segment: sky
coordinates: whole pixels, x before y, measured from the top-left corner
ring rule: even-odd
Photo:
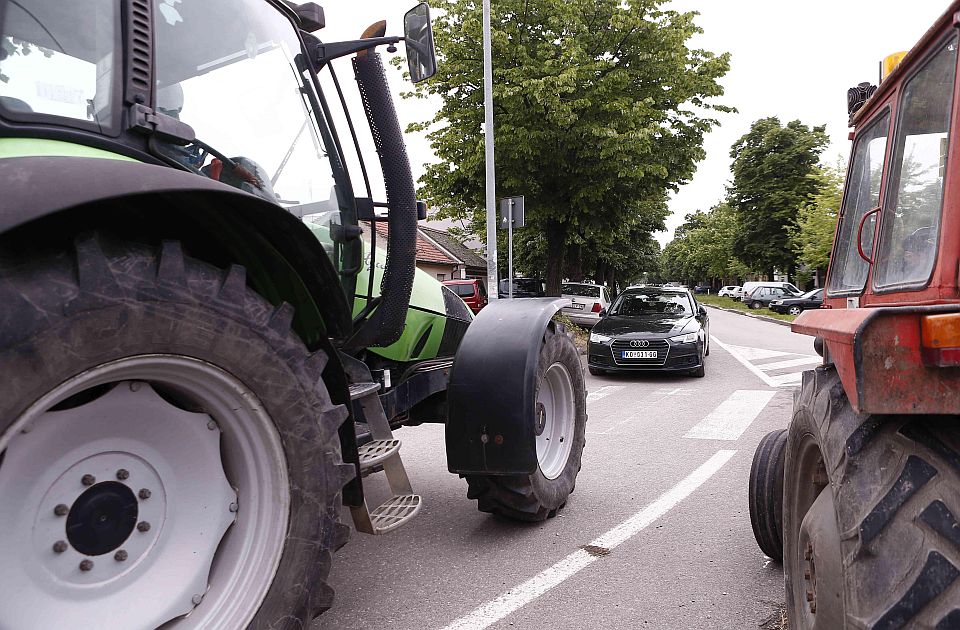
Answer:
[[[695,22],[705,31],[691,42],[691,46],[731,54],[731,71],[721,80],[726,94],[715,102],[738,108],[738,113],[718,115],[721,123],[705,140],[706,157],[699,165],[693,178],[671,197],[667,230],[656,235],[661,244],[666,244],[687,213],[712,207],[723,199],[730,177],[730,148],[756,119],[777,115],[783,123],[796,119],[810,126],[826,124],[831,143],[821,158],[827,163],[846,162],[849,150],[846,104],[846,89],[864,81],[877,83],[879,62],[886,55],[911,48],[949,5],[945,0],[808,0],[800,4],[778,0],[669,0],[663,7],[700,13]],[[389,34],[402,34],[402,14],[413,5],[393,0],[371,0],[358,4],[348,2],[324,3],[328,26],[318,34],[326,41],[355,38],[374,20],[387,18]],[[431,117],[438,103],[396,99],[402,125]],[[435,159],[422,134],[407,134],[407,143],[415,178],[423,172],[422,165]],[[395,71],[388,76],[395,95],[410,88]]]

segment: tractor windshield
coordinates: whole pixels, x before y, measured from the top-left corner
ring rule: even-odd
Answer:
[[[290,20],[264,0],[206,0],[199,2],[155,0],[157,110],[191,125],[199,142],[185,146],[156,142],[158,150],[185,167],[279,203],[307,221],[339,269],[349,266],[338,226],[344,222],[353,223],[351,192],[342,168],[301,51],[301,43]]]

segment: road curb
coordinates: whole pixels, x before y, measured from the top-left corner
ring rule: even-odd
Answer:
[[[704,306],[748,317],[773,323],[789,327],[791,322],[756,314],[749,313],[735,309],[731,309],[704,303],[703,304]]]

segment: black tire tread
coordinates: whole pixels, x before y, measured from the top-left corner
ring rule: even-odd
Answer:
[[[814,433],[822,452],[835,499],[845,575],[845,602],[848,624],[873,629],[948,627],[957,616],[952,612],[960,598],[960,543],[948,524],[955,523],[960,510],[960,426],[955,418],[924,416],[874,416],[853,412],[835,368],[828,366],[804,373],[804,382],[796,398],[794,420]],[[787,573],[788,601],[790,597],[790,577]]]
[[[156,352],[178,353],[211,361],[241,352],[222,342],[226,334],[243,335],[247,361],[236,361],[231,370],[261,395],[271,392],[263,402],[278,425],[291,472],[291,509],[288,536],[275,581],[249,628],[300,629],[332,604],[333,591],[326,583],[333,550],[345,542],[350,530],[339,519],[339,491],[353,476],[353,466],[342,464],[336,432],[348,415],[345,406],[332,404],[320,377],[329,357],[322,351],[310,352],[290,329],[294,308],[286,303],[275,307],[247,287],[245,269],[235,264],[224,270],[186,256],[179,241],[166,241],[155,247],[115,240],[92,232],[75,237],[73,250],[39,250],[32,258],[0,249],[0,302],[17,307],[8,317],[0,317],[0,372],[13,395],[0,400],[0,419],[12,420],[50,387],[84,368],[133,354]],[[193,318],[217,324],[208,330],[189,325]],[[268,365],[257,361],[256,352],[269,359]]]

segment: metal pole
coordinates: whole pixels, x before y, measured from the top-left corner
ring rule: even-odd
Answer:
[[[509,299],[513,299],[514,289],[513,280],[514,276],[513,269],[513,211],[514,201],[511,197],[508,204],[508,267],[509,289]]]
[[[486,201],[486,229],[487,275],[488,287],[492,287],[488,292],[490,301],[498,298],[497,242],[496,237],[496,196],[494,150],[492,75],[491,31],[490,0],[483,0],[483,61],[484,83],[485,149],[486,181],[485,185]],[[512,296],[512,276],[509,285]]]

